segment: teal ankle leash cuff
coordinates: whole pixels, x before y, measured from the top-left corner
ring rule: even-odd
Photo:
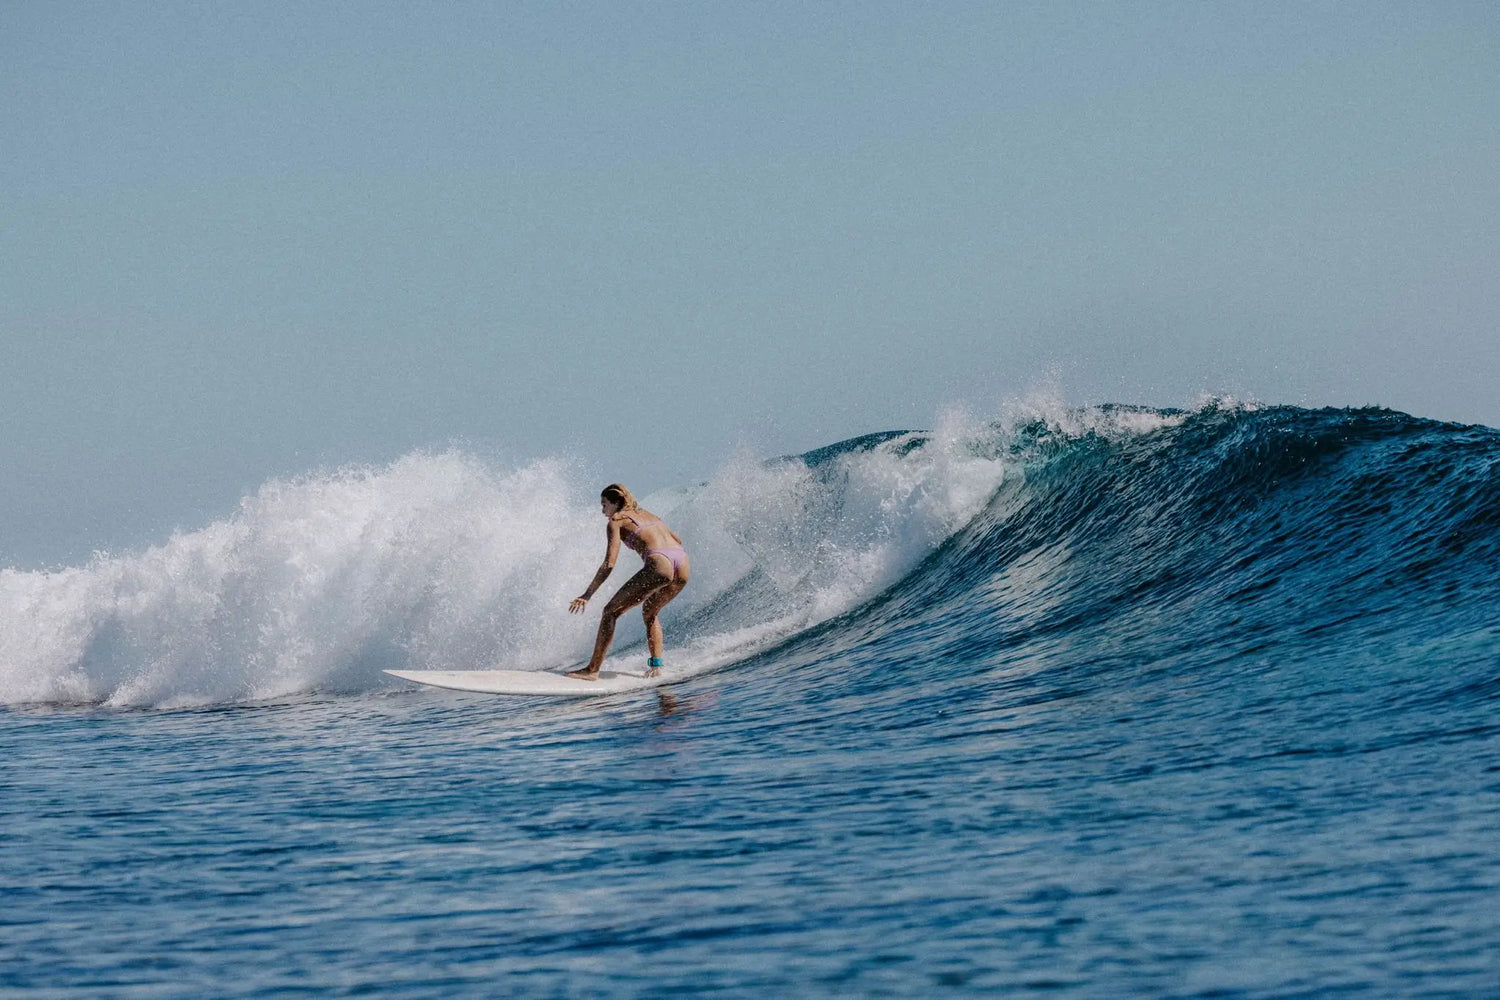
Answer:
[[[648,660],[648,669],[661,668],[663,664],[661,658],[655,657],[650,657]]]

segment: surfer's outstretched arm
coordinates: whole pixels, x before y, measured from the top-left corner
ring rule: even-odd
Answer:
[[[570,603],[569,609],[570,613],[580,613],[585,610],[588,601],[611,573],[613,567],[606,563],[601,565],[585,592]]]
[[[610,575],[617,559],[621,541],[621,527],[612,517],[607,523],[607,549],[605,558],[585,592],[570,603],[569,609],[570,613],[580,613],[585,610],[588,601]]]

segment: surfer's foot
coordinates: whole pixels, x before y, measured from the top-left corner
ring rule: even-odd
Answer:
[[[564,676],[593,681],[598,679],[599,673],[598,669],[590,671],[588,668],[582,668],[578,670],[567,672]]]
[[[650,678],[660,676],[661,672],[660,668],[652,667],[646,670],[644,674],[645,677]]]

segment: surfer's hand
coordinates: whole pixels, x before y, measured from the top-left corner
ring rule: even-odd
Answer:
[[[577,597],[569,604],[569,612],[575,614],[583,612],[586,608],[587,602],[587,598],[583,597]]]

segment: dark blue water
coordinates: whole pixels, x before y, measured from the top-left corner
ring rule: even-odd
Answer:
[[[119,703],[187,632],[145,642],[141,620],[82,601],[91,649],[126,628],[108,669],[33,654],[17,671],[109,682],[95,700],[10,698],[0,714],[0,991],[9,996],[334,996],[985,995],[1087,997],[1500,997],[1500,433],[1381,411],[1210,408],[1180,415],[1108,409],[1092,423],[1022,422],[962,442],[973,461],[1005,464],[1007,475],[888,586],[661,691],[582,702],[506,699],[385,685],[366,644],[349,643],[342,666],[278,698],[226,698],[187,708]],[[802,478],[765,510],[805,546],[868,483],[872,462],[907,469],[936,441],[909,434],[858,439],[792,462]],[[666,625],[690,645],[746,626],[732,606],[810,600],[830,590],[766,585],[769,548],[750,528],[736,538],[759,559]],[[12,573],[8,650],[42,649],[40,592],[62,601],[63,583]],[[172,660],[172,691],[203,688]]]

